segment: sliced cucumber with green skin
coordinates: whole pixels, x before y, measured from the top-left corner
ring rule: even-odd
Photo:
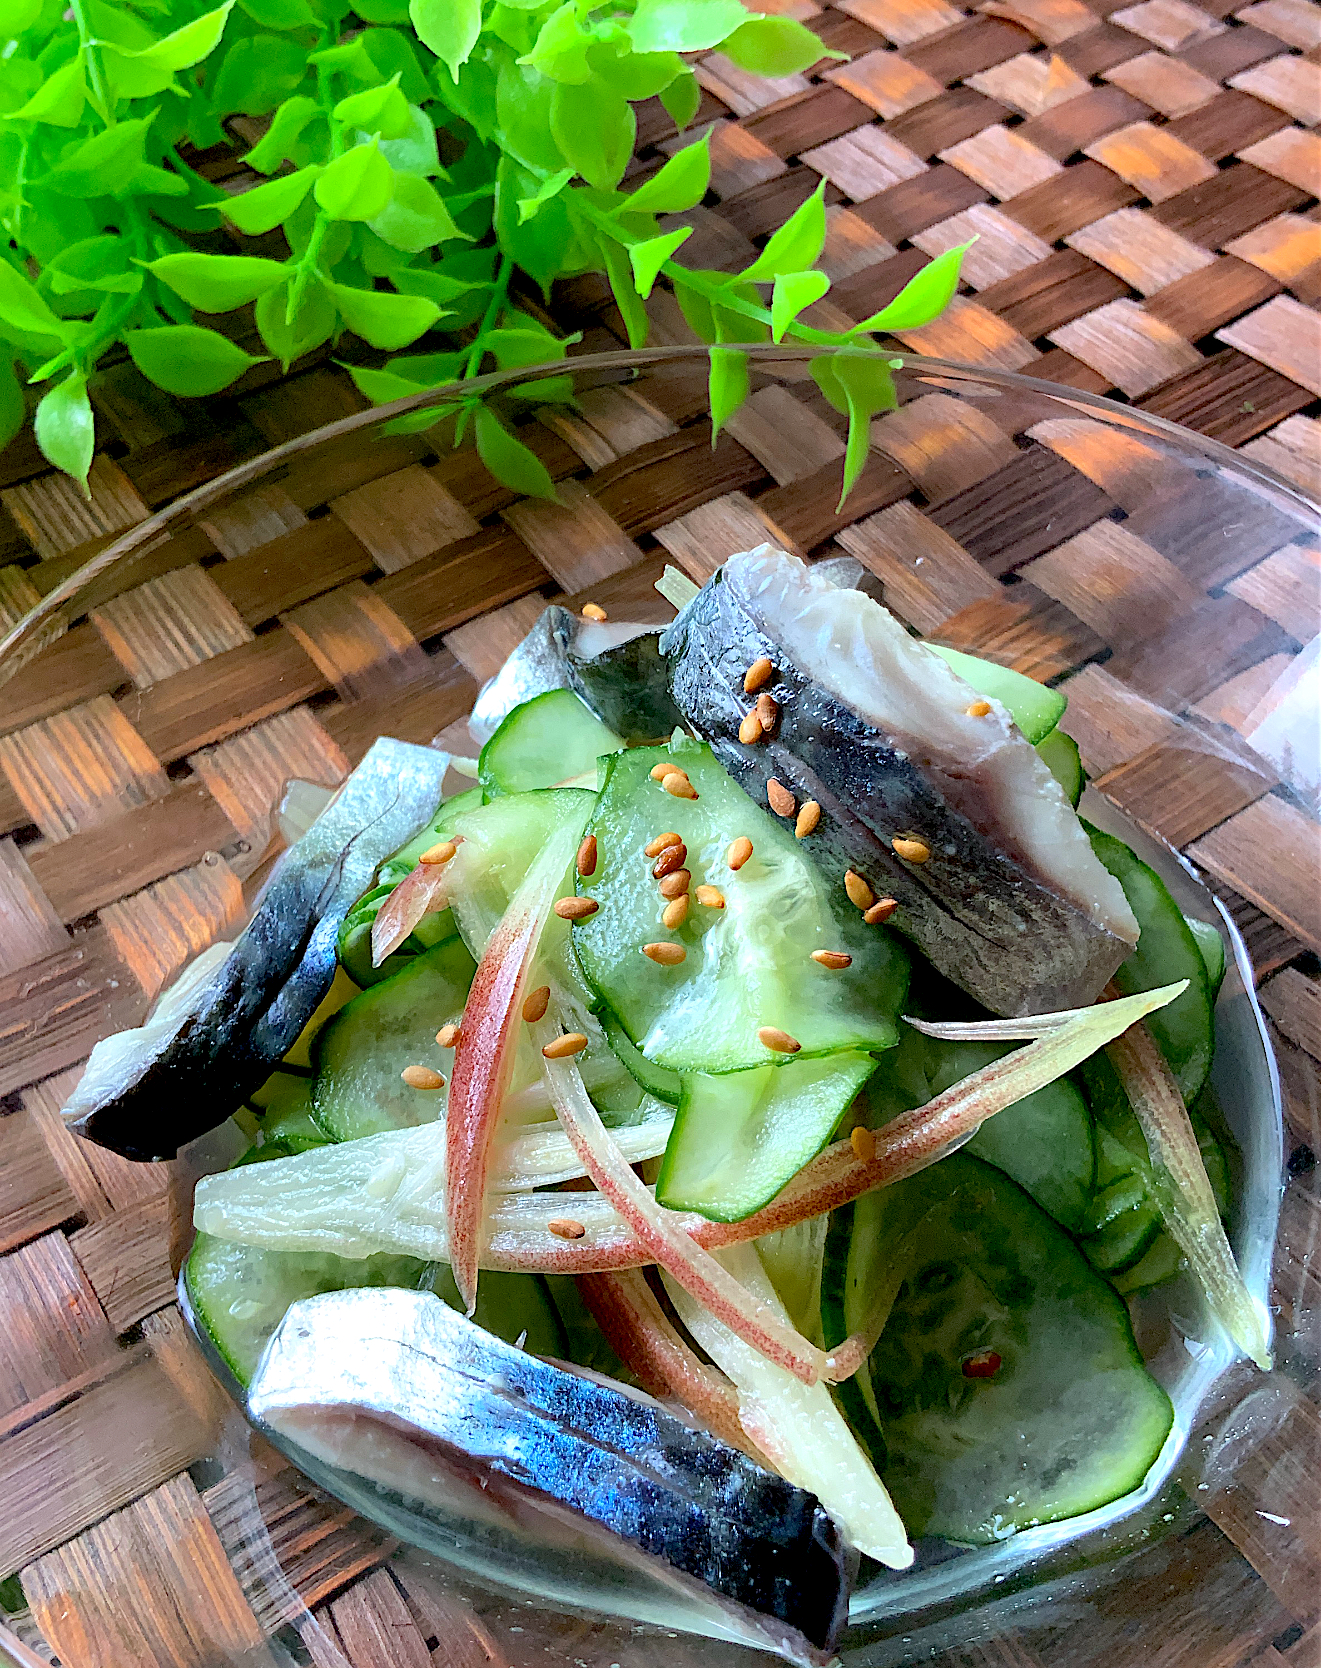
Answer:
[[[277,1070],[252,1100],[263,1109],[262,1136],[264,1146],[278,1144],[284,1153],[298,1152],[327,1143],[328,1135],[314,1120],[312,1102],[313,1076]]]
[[[462,837],[467,868],[454,905],[454,917],[474,959],[479,959],[487,940],[546,840],[568,827],[580,834],[597,799],[593,792],[575,789],[556,789],[504,795],[456,816],[451,832]],[[531,983],[547,982],[554,988],[564,1029],[586,1034],[589,1047],[576,1058],[590,1095],[608,1125],[627,1125],[643,1115],[644,1089],[611,1048],[599,1018],[592,1012],[596,999],[583,981],[570,943],[570,922],[552,914],[542,931]],[[536,1078],[541,1061],[525,1051],[522,1066],[515,1069],[516,1085]],[[563,893],[573,892],[572,872],[566,871]]]
[[[425,916],[415,927],[400,947],[379,965],[374,965],[372,958],[372,929],[379,910],[394,889],[394,882],[377,886],[363,897],[346,918],[339,935],[337,951],[341,967],[363,990],[399,972],[413,957],[455,935],[457,930],[452,913],[447,909]]]
[[[1051,771],[1072,805],[1077,809],[1086,780],[1077,744],[1073,739],[1057,728],[1050,731],[1036,746],[1038,753]]]
[[[1122,886],[1141,930],[1137,948],[1115,973],[1115,985],[1125,995],[1188,979],[1188,988],[1170,1004],[1149,1016],[1146,1023],[1172,1070],[1186,1104],[1194,1099],[1206,1078],[1214,1047],[1213,1003],[1207,965],[1197,940],[1160,876],[1134,854],[1126,844],[1083,821],[1097,857]]]
[[[985,1121],[965,1150],[1001,1169],[1021,1185],[1047,1213],[1071,1231],[1078,1230],[1094,1191],[1096,1164],[1092,1117],[1083,1095],[1069,1077],[1061,1078]],[[929,1087],[933,1097],[1011,1051],[1004,1046],[925,1039]]]
[[[628,1037],[620,1023],[609,1010],[603,1010],[601,1018],[610,1046],[622,1064],[644,1091],[673,1106],[679,1106],[683,1087],[683,1079],[680,1073],[667,1070],[646,1059]]]
[[[1134,1266],[1152,1246],[1161,1231],[1162,1219],[1159,1211],[1150,1198],[1144,1198],[1110,1218],[1099,1230],[1082,1238],[1079,1246],[1090,1263],[1098,1272],[1109,1275],[1117,1274]]]
[[[1173,1421],[1172,1404],[1141,1361],[1123,1302],[1091,1268],[1072,1242],[1013,1181],[963,1152],[877,1195],[880,1206],[867,1225],[883,1246],[904,1239],[905,1276],[869,1365],[888,1450],[884,1479],[911,1535],[934,1534],[962,1543],[987,1544],[1021,1528],[1070,1517],[1108,1503],[1138,1486],[1162,1447]]]
[[[404,969],[356,997],[331,1020],[317,1039],[312,1105],[316,1121],[331,1139],[344,1140],[434,1121],[444,1109],[443,1093],[417,1090],[402,1082],[401,1073],[407,1065],[443,1063],[434,1038],[440,1026],[460,1018],[475,968],[474,960],[458,936],[413,959]]]
[[[1174,1277],[1184,1265],[1184,1257],[1175,1241],[1164,1231],[1157,1235],[1143,1255],[1130,1267],[1116,1271],[1108,1276],[1117,1293],[1123,1297],[1147,1290]]]
[[[1146,1181],[1141,1171],[1135,1168],[1123,1171],[1097,1190],[1080,1225],[1080,1232],[1086,1237],[1103,1233],[1113,1223],[1149,1202],[1149,1192]]]
[[[588,829],[597,839],[597,867],[577,888],[598,902],[598,911],[574,927],[573,944],[586,980],[646,1058],[671,1070],[725,1073],[788,1060],[759,1041],[759,1028],[775,1027],[798,1041],[802,1057],[894,1046],[895,1023],[907,986],[908,955],[885,927],[867,927],[840,885],[829,886],[788,828],[746,797],[703,744],[682,742],[669,748],[633,748],[606,761],[606,778]],[[707,907],[693,899],[684,925],[669,931],[661,920],[666,905],[644,847],[661,831],[675,831],[685,843],[692,888],[709,883],[724,896],[724,908]],[[669,795],[649,772],[664,761],[684,768],[698,797],[689,799]],[[659,941],[677,942],[687,953],[680,965],[659,965],[644,956],[644,946]],[[728,868],[728,847],[741,835],[751,840],[754,854],[736,873]],[[853,963],[842,971],[825,968],[810,958],[817,949],[848,952]]]
[[[185,1285],[195,1315],[240,1383],[247,1386],[267,1341],[294,1302],[322,1292],[360,1287],[399,1287],[433,1290],[454,1309],[463,1307],[448,1266],[385,1253],[359,1262],[328,1254],[276,1252],[199,1233],[186,1266]],[[566,1351],[565,1334],[541,1277],[489,1271],[484,1273],[473,1320],[484,1329],[539,1354],[562,1356]]]
[[[328,1254],[274,1252],[199,1233],[186,1264],[185,1284],[195,1315],[240,1383],[247,1386],[267,1341],[293,1302],[326,1291],[365,1286],[401,1286],[416,1288],[423,1284],[429,1265],[406,1256],[380,1255],[359,1263]]]
[[[456,817],[481,805],[483,796],[479,786],[444,800],[428,826],[382,864],[378,872],[378,883],[394,886],[416,867],[423,853],[450,835]]]
[[[482,805],[481,788],[473,788],[443,801],[429,825],[379,867],[376,885],[357,901],[340,928],[337,950],[341,966],[363,990],[399,971],[409,958],[453,936],[456,926],[450,910],[442,910],[422,918],[398,949],[379,966],[372,965],[371,932],[378,911],[395,886],[415,869],[423,853],[450,835],[455,818]]]
[[[927,647],[944,659],[959,676],[980,694],[1001,702],[1029,741],[1036,745],[1054,729],[1066,709],[1067,701],[1063,694],[1007,667],[934,643],[927,643]]]
[[[451,831],[473,846],[473,861],[454,911],[459,930],[474,957],[478,957],[540,849],[553,834],[570,825],[581,831],[596,804],[594,793],[577,789],[557,789],[505,795],[456,816]],[[568,939],[568,924],[553,916],[543,934],[540,954],[563,959]]]
[[[1211,997],[1214,1004],[1219,994],[1226,970],[1225,943],[1219,928],[1214,924],[1195,917],[1186,916],[1185,920],[1203,957],[1209,982]]]
[[[1141,1256],[1123,1266],[1111,1268],[1107,1276],[1122,1296],[1142,1291],[1173,1277],[1184,1265],[1183,1254],[1170,1234],[1162,1227],[1156,1204],[1150,1204],[1159,1229],[1148,1243]],[[1206,1086],[1197,1104],[1190,1111],[1190,1119],[1196,1134],[1204,1166],[1223,1220],[1228,1216],[1230,1203],[1230,1177],[1226,1152],[1199,1107],[1204,1106],[1211,1093]],[[1145,1173],[1135,1172],[1134,1178],[1145,1190],[1148,1185]],[[1091,1241],[1085,1240],[1081,1246],[1091,1258]]]
[[[625,744],[572,691],[562,688],[547,692],[511,710],[483,748],[479,760],[479,779],[484,799],[551,787],[593,771],[600,755],[618,752]]]
[[[719,1075],[684,1074],[681,1100],[656,1184],[657,1201],[671,1209],[693,1211],[716,1221],[738,1221],[764,1206],[824,1146],[877,1064],[868,1054],[839,1054]]]
[[[1092,1121],[1087,1102],[1071,1079],[1063,1077],[985,1121],[965,1149],[1002,1169],[1028,1191],[1039,1205],[1072,1232],[1081,1229],[1094,1193],[1096,1165]],[[934,1097],[1013,1049],[1013,1045],[960,1043],[928,1038],[902,1023],[900,1047],[885,1056],[867,1091],[874,1128]]]

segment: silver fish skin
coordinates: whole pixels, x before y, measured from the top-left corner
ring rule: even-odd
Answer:
[[[657,649],[659,627],[629,622],[587,620],[556,604],[547,608],[527,636],[512,652],[499,672],[482,688],[470,719],[470,730],[484,744],[508,714],[528,700],[557,688],[569,688],[630,746],[668,735],[680,719],[670,698],[666,669]]]
[[[766,804],[768,779],[775,778],[801,802],[815,800],[823,813],[804,848],[823,873],[840,885],[848,868],[863,876],[878,897],[893,897],[899,905],[888,925],[913,941],[936,968],[995,1014],[1013,1016],[1084,1005],[1094,1000],[1133,945],[1095,919],[979,829],[946,800],[941,772],[927,769],[918,742],[884,732],[812,676],[757,620],[736,583],[725,582],[720,568],[662,635],[661,648],[669,663],[672,694],[687,724],[711,746],[723,765],[758,804]],[[778,705],[773,733],[751,745],[739,741],[740,722],[754,702],[743,690],[743,673],[760,656],[770,660],[776,672],[765,688]],[[894,837],[919,833],[932,854],[922,865],[902,861],[891,846]]]
[[[327,1464],[413,1498],[451,1505],[476,1480],[488,1507],[574,1527],[615,1562],[647,1570],[709,1612],[718,1603],[725,1632],[804,1664],[826,1664],[844,1622],[857,1557],[816,1498],[633,1391],[550,1364],[486,1333],[429,1292],[379,1288],[326,1293],[293,1304],[268,1345],[248,1390],[248,1414],[275,1438]]]
[[[120,1052],[113,1065],[99,1071],[97,1053],[63,1112],[74,1131],[133,1160],[173,1158],[180,1146],[224,1122],[294,1043],[330,987],[335,972],[337,932],[350,907],[367,888],[378,865],[427,824],[439,804],[449,754],[382,737],[378,740],[303,836],[278,861],[247,926],[226,957],[192,995],[173,1030],[150,1040],[136,1060]]]

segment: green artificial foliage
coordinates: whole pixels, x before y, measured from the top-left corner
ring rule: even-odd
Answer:
[[[38,388],[34,433],[45,457],[85,485],[96,439],[89,387],[106,355],[126,351],[146,378],[179,397],[218,394],[260,359],[236,344],[255,328],[268,357],[284,365],[348,332],[391,357],[380,368],[348,367],[362,393],[379,404],[484,373],[563,359],[568,345],[518,304],[519,289],[593,271],[608,280],[634,348],[647,342],[646,297],[664,276],[696,333],[709,344],[713,436],[749,391],[747,344],[786,339],[836,348],[817,371],[822,393],[850,419],[845,492],[864,465],[870,416],[894,402],[888,362],[871,333],[927,323],[955,293],[961,249],[938,257],[888,307],[848,333],[812,329],[800,316],[830,288],[818,265],[827,231],[822,189],[806,200],[743,273],[704,271],[682,263],[688,230],[658,221],[700,205],[711,180],[707,136],[685,145],[636,190],[620,189],[636,143],[635,103],[657,96],[681,132],[697,114],[701,94],[687,54],[720,47],[745,72],[783,77],[833,55],[802,22],[754,13],[737,0],[377,0],[224,0],[10,0],[0,13],[0,445],[25,422],[24,384]],[[522,383],[498,405],[462,391],[401,423],[474,438],[484,464],[512,490],[553,497],[553,482],[508,423],[519,402],[573,400],[569,377]],[[244,159],[265,181],[233,193],[206,181],[180,154],[234,141],[227,120],[261,117],[266,130]],[[433,331],[445,350],[402,353]]]

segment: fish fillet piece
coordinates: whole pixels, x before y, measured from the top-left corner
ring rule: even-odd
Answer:
[[[840,883],[852,868],[876,895],[898,902],[888,925],[911,938],[939,970],[995,1013],[1014,1015],[1090,1003],[1137,941],[1137,924],[1118,884],[1096,858],[1075,814],[1048,768],[998,701],[987,702],[868,595],[839,585],[783,552],[768,546],[728,560],[662,636],[676,705],[750,795],[765,804],[772,779],[798,804],[815,800],[823,814],[804,843],[816,863]],[[775,669],[764,689],[777,708],[771,730],[752,742],[739,740],[740,724],[755,702],[742,688],[747,667],[764,656]]]
[[[420,1504],[453,1508],[465,1485],[478,1484],[486,1508],[536,1517],[541,1535],[550,1523],[590,1538],[596,1554],[648,1572],[725,1633],[805,1664],[825,1664],[843,1625],[856,1556],[818,1500],[640,1394],[559,1367],[492,1337],[428,1292],[377,1288],[321,1294],[294,1304],[272,1338],[249,1388],[249,1412],[259,1423],[315,1460],[373,1481]]]

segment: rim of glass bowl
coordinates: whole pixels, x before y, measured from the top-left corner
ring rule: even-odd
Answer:
[[[355,413],[264,451],[172,501],[127,531],[58,584],[0,639],[0,682],[11,659],[87,585],[135,556],[176,525],[263,477],[274,468],[321,446],[462,395],[487,394],[528,382],[569,375],[577,380],[598,373],[641,371],[659,366],[706,362],[710,349],[702,344],[584,355],[453,382]],[[1172,442],[1184,450],[1232,472],[1266,492],[1283,496],[1294,507],[1316,512],[1319,501],[1259,461],[1184,426],[1111,399],[1040,378],[923,355],[885,351],[889,366],[915,376],[1036,395],[1061,406],[1099,414],[1108,424]],[[801,364],[841,350],[833,346],[728,343],[761,365]]]

